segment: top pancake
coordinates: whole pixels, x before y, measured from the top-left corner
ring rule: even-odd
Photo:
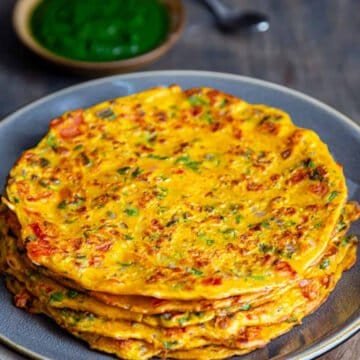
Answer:
[[[30,261],[46,268],[55,275],[65,277],[83,288],[113,294],[140,295],[169,299],[217,299],[276,287],[298,277],[321,257],[327,245],[346,200],[347,191],[341,167],[334,161],[326,146],[313,131],[297,128],[285,112],[262,105],[253,105],[213,89],[204,88],[182,91],[177,85],[166,88],[158,88],[102,103],[86,110],[71,111],[52,121],[49,133],[36,147],[25,152],[11,171],[6,190],[6,204],[16,214],[20,227],[22,245]]]

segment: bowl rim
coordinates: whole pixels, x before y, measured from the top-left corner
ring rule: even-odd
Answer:
[[[169,29],[166,39],[156,47],[149,51],[140,55],[127,59],[108,61],[88,61],[72,59],[55,53],[44,46],[32,35],[29,24],[29,19],[35,8],[42,0],[18,0],[13,8],[12,21],[13,27],[18,37],[27,48],[42,58],[62,66],[76,69],[91,70],[105,70],[109,71],[121,68],[131,68],[136,67],[150,63],[154,61],[171,49],[180,37],[185,27],[185,9],[182,0],[169,0],[174,2],[178,9],[177,16],[177,20],[174,27]]]
[[[173,78],[184,76],[194,76],[206,78],[222,79],[228,81],[244,82],[286,93],[303,100],[333,115],[353,130],[360,139],[360,125],[356,123],[347,116],[328,105],[310,96],[282,85],[259,79],[235,74],[208,71],[190,70],[161,70],[159,71],[147,71],[130,74],[121,74],[104,77],[68,87],[43,97],[24,106],[7,116],[0,123],[0,128],[14,120],[25,112],[31,111],[32,107],[40,105],[61,95],[97,84],[106,82],[119,80],[126,81],[127,79],[155,77],[158,76],[169,76]],[[338,330],[336,329],[330,333],[325,335],[303,350],[298,350],[289,356],[285,355],[280,355],[272,360],[309,360],[314,359],[337,347],[360,331],[360,308],[343,323],[344,327]],[[49,358],[36,353],[18,344],[2,334],[0,334],[0,342],[15,351],[30,358],[38,360],[50,360]]]

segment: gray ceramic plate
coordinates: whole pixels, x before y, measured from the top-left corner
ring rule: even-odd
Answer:
[[[61,91],[36,102],[18,111],[0,123],[0,188],[4,185],[6,175],[14,162],[23,150],[36,144],[45,132],[51,119],[67,110],[80,107],[85,107],[106,99],[134,93],[149,87],[176,83],[185,88],[197,86],[211,86],[243,98],[250,102],[270,104],[284,109],[290,113],[295,123],[300,126],[314,129],[329,146],[336,159],[344,166],[350,192],[350,198],[360,201],[360,128],[346,117],[329,107],[302,94],[280,86],[253,79],[232,75],[207,72],[181,71],[165,71],[163,72],[151,72],[111,77],[90,82]],[[314,314],[305,319],[304,324],[274,341],[267,347],[241,358],[242,360],[265,359],[312,359],[329,350],[348,338],[360,329],[360,260],[356,266],[344,275],[334,292],[323,306]],[[51,321],[39,316],[33,316],[15,308],[11,303],[10,296],[0,283],[0,339],[11,347],[35,359],[78,360],[104,360],[112,357],[88,350],[86,345],[66,334]],[[351,230],[356,233],[360,233],[359,224]]]

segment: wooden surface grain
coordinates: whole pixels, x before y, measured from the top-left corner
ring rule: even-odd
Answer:
[[[230,6],[259,10],[269,14],[271,21],[270,32],[259,34],[248,34],[224,35],[216,29],[212,15],[205,9],[200,0],[184,0],[187,11],[187,23],[185,31],[177,46],[158,62],[145,70],[185,69],[209,70],[235,73],[259,78],[285,85],[304,92],[330,105],[349,116],[360,125],[360,42],[359,38],[360,24],[360,0],[223,0]],[[11,13],[15,0],[1,0],[0,9],[0,119],[25,104],[57,90],[90,79],[67,73],[40,60],[20,44],[11,28]],[[323,360],[360,360],[360,333],[319,359]],[[11,353],[5,353],[0,347],[0,359],[15,359]]]
[[[360,0],[224,0],[227,4],[248,9],[257,9],[269,14],[271,21],[270,31],[260,34],[241,34],[226,36],[220,33],[214,26],[213,16],[203,7],[201,0],[185,0],[187,11],[187,27],[177,46],[158,62],[144,70],[177,69],[196,69],[228,72],[256,77],[282,84],[305,92],[327,103],[348,115],[356,121],[360,121],[360,104],[359,100],[360,80],[359,62],[360,56],[360,43],[359,39],[360,19]],[[1,0],[0,13],[0,84],[1,88],[0,105],[0,118],[27,103],[44,95],[85,80],[89,78],[69,74],[40,60],[20,44],[11,28],[11,12],[15,0]]]

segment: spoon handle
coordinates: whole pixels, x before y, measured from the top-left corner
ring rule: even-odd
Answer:
[[[218,19],[224,18],[229,12],[229,8],[220,0],[203,0],[204,2],[213,13]]]

